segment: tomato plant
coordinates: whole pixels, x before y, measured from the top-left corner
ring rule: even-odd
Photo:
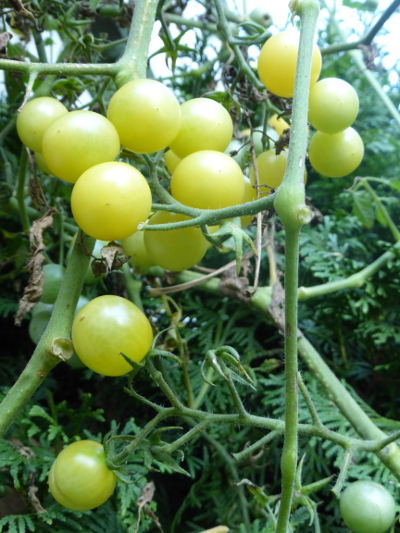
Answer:
[[[17,132],[22,142],[30,149],[36,152],[42,152],[42,141],[44,133],[50,124],[57,118],[68,113],[67,108],[55,98],[47,97],[39,97],[28,101],[22,110],[18,115],[17,120]]]
[[[393,497],[382,485],[369,480],[360,480],[350,484],[344,491],[340,499],[340,510],[342,518],[348,527],[355,533],[383,533],[388,530],[394,521],[396,512],[395,503]]]
[[[191,154],[183,159],[174,170],[171,181],[171,191],[174,198],[186,205],[202,209],[217,209],[241,203],[244,192],[244,184],[243,173],[236,161],[224,153],[210,150],[205,150]]]
[[[195,227],[189,227],[180,229],[168,230],[145,231],[144,240],[145,246],[149,256],[158,265],[166,269],[173,271],[181,271],[192,267],[202,259],[210,245],[203,235],[200,229]],[[149,224],[164,224],[188,220],[188,217],[163,211],[160,211],[151,217]]]
[[[83,440],[72,443],[62,450],[51,467],[48,480],[50,492],[58,503],[71,510],[84,511],[92,509],[102,504],[113,494],[117,479],[115,474],[106,466],[106,459],[103,446],[97,442],[89,440]]]
[[[341,132],[352,125],[358,113],[359,105],[359,101],[357,93],[353,87],[345,81],[337,78],[327,78],[317,82],[310,90],[308,120],[314,128],[323,132],[332,134]]]
[[[180,106],[173,92],[159,82],[149,79],[139,79],[130,82],[122,86],[111,98],[108,108],[108,118],[117,129],[122,145],[129,150],[139,153],[152,153],[166,148],[177,136],[181,126],[181,111]]]
[[[46,165],[54,176],[74,184],[84,171],[98,164],[114,160],[120,150],[120,142],[117,131],[111,122],[104,117],[91,111],[72,111],[54,120],[45,131],[42,143],[42,152]]]
[[[181,105],[182,113],[182,125],[180,130],[174,141],[170,143],[170,147],[178,157],[183,158],[195,152],[206,150],[212,150],[224,152],[232,138],[233,130],[232,120],[228,112],[224,107],[213,100],[206,98],[195,98],[185,102]]]
[[[313,135],[308,148],[308,153],[311,164],[316,171],[325,176],[335,178],[346,176],[355,170],[361,163],[364,153],[364,147],[363,142],[359,134],[351,126],[344,131],[334,134],[329,134],[318,131]]]
[[[269,91],[278,96],[286,98],[292,98],[294,91],[294,84],[299,43],[299,33],[294,30],[288,30],[277,34],[269,38],[262,48],[258,60],[258,73],[261,81]],[[312,58],[310,88],[315,84],[320,74],[322,62],[320,51],[316,45],[314,45]]]
[[[78,312],[73,322],[72,329],[72,340],[75,350],[79,357],[86,366],[96,372],[108,376],[117,376],[125,374],[132,370],[131,365],[122,357],[121,353],[138,363],[142,360],[151,348],[153,337],[151,325],[143,312],[135,305],[122,297],[111,295],[104,295],[93,299]]]
[[[125,163],[119,162],[111,162],[94,166],[84,172],[75,185],[71,197],[71,208],[75,219],[80,228],[95,239],[106,241],[116,240],[127,237],[137,230],[139,223],[145,222],[150,213],[151,203],[151,193],[147,182],[143,175],[133,167]]]

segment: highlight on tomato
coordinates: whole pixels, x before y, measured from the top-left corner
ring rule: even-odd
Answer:
[[[42,152],[42,141],[44,133],[51,123],[57,118],[68,113],[67,109],[61,102],[54,98],[50,97],[39,97],[28,101],[18,115],[16,125],[19,137],[23,144],[33,151],[38,152]]]
[[[48,480],[50,492],[58,503],[71,510],[84,511],[92,509],[101,505],[113,494],[117,480],[115,473],[107,468],[106,458],[102,444],[91,440],[82,440],[73,443],[62,450],[51,467]]]
[[[152,197],[149,186],[145,178],[137,169],[123,162],[111,162],[94,166],[83,173],[73,188],[71,199],[71,207],[73,215],[79,227],[90,236],[96,239],[106,241],[118,240],[127,237],[137,231],[139,224],[146,221],[150,213]]]
[[[126,374],[132,370],[132,366],[122,357],[121,352],[136,363],[140,363],[152,347],[153,337],[152,328],[146,316],[135,304],[121,297],[113,295],[104,295],[93,299],[78,312],[74,319],[72,327],[72,343],[77,354],[83,363],[95,372],[107,376],[118,376]]]
[[[187,228],[168,230],[146,230],[144,233],[144,241],[146,249],[149,255],[156,264],[168,270],[175,271],[179,271],[191,268],[201,260],[210,246],[199,227],[187,227]],[[190,219],[189,217],[164,211],[159,211],[150,218],[149,225],[167,224]]]
[[[171,192],[173,197],[184,205],[202,209],[217,209],[239,204],[242,200],[244,192],[244,182],[243,173],[239,165],[231,157],[224,153],[210,150],[205,150],[191,154],[183,159],[174,170],[171,181]]]
[[[196,98],[187,101],[181,105],[182,115],[182,125],[176,138],[169,145],[171,149],[181,159],[195,152],[206,150],[211,150],[224,152],[228,146],[232,138],[233,128],[232,120],[227,110],[220,104],[213,100],[206,98]]]
[[[111,122],[101,115],[91,111],[72,111],[54,120],[45,131],[42,143],[42,153],[46,164],[53,175],[67,182],[74,183],[85,171],[94,166],[102,163],[114,161],[120,150],[120,142],[117,131]]]
[[[258,73],[261,81],[270,92],[278,96],[285,98],[292,98],[294,93],[295,76],[300,36],[299,32],[295,30],[286,30],[270,37],[263,46],[260,53],[258,61]],[[310,87],[312,87],[317,81],[321,71],[322,61],[321,54],[318,47],[314,45],[312,56]]]
[[[118,132],[122,145],[129,150],[138,153],[151,153],[159,151],[170,145],[177,135],[181,126],[181,109],[178,101],[172,91],[158,81],[147,79],[138,79],[125,84],[113,95],[109,103],[107,116]]]
[[[359,134],[351,126],[344,131],[334,134],[325,133],[318,131],[313,135],[308,148],[308,153],[311,164],[316,171],[325,176],[333,178],[343,177],[354,171],[361,163],[364,153],[364,147],[363,142]]]

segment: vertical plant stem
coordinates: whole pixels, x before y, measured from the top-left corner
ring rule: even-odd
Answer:
[[[24,232],[28,235],[29,233],[30,224],[26,209],[25,202],[25,183],[27,171],[28,161],[28,154],[27,150],[24,145],[21,152],[20,165],[17,180],[17,188],[16,193],[21,221]]]

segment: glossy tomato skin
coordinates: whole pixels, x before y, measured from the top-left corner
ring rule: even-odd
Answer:
[[[171,175],[179,163],[181,160],[172,150],[168,150],[164,155],[165,162],[168,170],[169,171]]]
[[[396,511],[394,499],[390,493],[381,485],[369,480],[361,480],[350,484],[343,492],[340,501],[340,512],[343,519],[347,526],[355,533],[384,533],[389,529],[395,518]]]
[[[353,87],[345,81],[337,78],[327,78],[317,82],[310,90],[308,120],[314,128],[325,133],[338,133],[346,129],[351,126],[357,117],[359,106],[359,101],[357,93]]]
[[[210,150],[205,150],[191,154],[183,159],[174,170],[171,181],[171,188],[172,196],[180,202],[188,206],[203,209],[217,209],[239,204],[242,200],[244,192],[244,182],[243,173],[240,167],[231,157],[224,153]]]
[[[144,238],[145,247],[149,255],[156,264],[168,270],[175,271],[179,271],[191,268],[201,260],[205,254],[208,248],[208,242],[203,235],[200,228],[192,227],[170,230],[145,231]],[[151,217],[149,224],[165,224],[187,220],[189,218],[182,215],[160,211]]]
[[[294,93],[294,85],[299,43],[299,33],[295,30],[287,30],[270,37],[262,47],[258,61],[258,72],[261,81],[268,90],[275,95],[285,98],[292,98]],[[313,49],[311,71],[310,88],[316,83],[321,71],[322,61],[320,52],[316,44]]]
[[[227,110],[221,105],[213,100],[206,98],[195,98],[185,102],[181,105],[182,113],[182,125],[177,136],[170,145],[171,150],[181,159],[195,152],[206,150],[212,150],[224,152],[228,146],[232,138],[233,130],[233,126],[231,118]]]
[[[141,310],[131,302],[118,296],[110,295],[105,295],[93,299],[77,313],[72,326],[72,341],[76,352],[81,360],[87,367],[100,374],[108,376],[119,376],[129,372],[133,369],[120,354],[121,352],[137,363],[141,361],[151,348],[153,337],[152,328],[147,318]]]
[[[96,165],[107,162],[114,161],[120,150],[120,142],[117,131],[111,122],[104,117],[91,111],[74,111],[60,117],[51,123],[44,133],[42,145],[42,153],[46,164],[53,175],[67,182],[74,183],[88,169]]]
[[[127,237],[137,231],[138,224],[146,221],[149,215],[152,201],[150,188],[145,178],[137,169],[123,162],[112,162],[100,164],[85,171],[74,186],[71,198],[71,207],[73,215],[79,227],[90,236],[98,240],[107,241],[117,240]]]
[[[181,126],[181,111],[179,103],[172,91],[158,81],[147,79],[138,79],[125,84],[114,94],[109,103],[108,112],[108,119],[113,123],[117,130],[123,146],[136,153],[153,153],[165,148],[176,138]]]
[[[22,110],[18,115],[16,124],[19,137],[25,146],[36,152],[42,152],[42,141],[44,133],[50,124],[57,118],[68,113],[67,108],[60,102],[54,98],[48,97],[40,97],[28,101]]]
[[[342,132],[335,134],[328,134],[318,131],[313,135],[308,148],[308,153],[311,164],[316,171],[325,176],[333,178],[343,177],[354,171],[360,164],[362,160],[364,152],[364,147],[363,142],[357,131],[350,127]]]
[[[95,441],[84,440],[73,443],[63,449],[56,459],[51,468],[48,479],[50,491],[55,499],[63,506],[76,511],[84,511],[92,509],[102,504],[113,494],[117,479],[115,474],[107,468],[103,446]]]

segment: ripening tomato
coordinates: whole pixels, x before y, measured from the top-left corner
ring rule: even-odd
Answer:
[[[259,185],[263,185],[268,187],[262,187],[260,190],[262,194],[270,194],[270,188],[278,188],[282,182],[285,173],[287,161],[288,153],[287,151],[283,151],[277,156],[275,150],[269,150],[259,155],[256,160],[258,172],[258,177]],[[254,185],[254,168],[251,166],[250,175],[250,180]]]
[[[359,101],[357,93],[353,87],[345,81],[337,78],[328,78],[319,81],[311,88],[309,98],[309,106],[308,119],[312,126],[316,129],[323,132],[332,134],[341,132],[351,126],[355,120],[358,113],[359,105]]]
[[[38,152],[42,152],[42,141],[44,133],[50,124],[57,118],[68,113],[67,108],[55,98],[47,97],[39,97],[31,100],[26,103],[22,110],[18,115],[16,125],[18,134],[23,144],[33,151]]]
[[[116,128],[120,137],[122,145],[129,150],[138,153],[152,153],[166,148],[176,138],[181,126],[181,111],[179,103],[172,91],[158,81],[147,79],[138,79],[125,84],[114,94],[109,103],[108,112],[108,118]]]
[[[42,146],[42,151],[45,162],[52,174],[61,179],[74,184],[84,171],[96,165],[114,160],[120,151],[120,143],[117,131],[111,122],[104,117],[91,111],[73,111],[54,120],[46,130],[43,137]]]
[[[339,133],[333,134],[329,134],[317,131],[311,139],[308,149],[308,153],[311,164],[316,171],[325,176],[335,178],[346,176],[355,170],[360,164],[362,160],[364,152],[364,147],[363,142],[357,131],[351,127]]]
[[[300,35],[296,30],[287,30],[270,37],[262,47],[258,61],[258,72],[261,81],[270,92],[278,96],[285,98],[292,98],[294,93],[295,77]],[[321,54],[317,46],[314,45],[312,57],[310,88],[315,84],[320,74],[322,63]]]
[[[169,171],[171,175],[179,163],[181,160],[172,150],[168,150],[164,155],[165,162],[168,170]]]
[[[383,533],[387,531],[393,523],[396,515],[396,506],[393,498],[386,488],[379,484],[369,480],[360,480],[350,484],[343,492],[340,501],[340,513],[346,525],[355,533]]]
[[[224,152],[232,138],[233,130],[233,126],[231,118],[227,110],[221,105],[213,100],[206,98],[197,98],[187,101],[181,105],[182,115],[182,126],[177,136],[169,146],[178,157],[183,158],[195,152],[206,150],[211,150]]]
[[[155,265],[155,262],[152,260],[147,251],[144,242],[144,231],[138,231],[126,238],[121,239],[121,243],[124,248],[125,254],[132,257],[128,260],[132,265],[140,267],[150,267]]]
[[[83,173],[73,188],[71,199],[71,207],[73,215],[79,227],[90,236],[96,239],[106,241],[118,240],[127,237],[137,231],[139,223],[145,222],[150,213],[152,199],[149,186],[145,178],[137,169],[123,162],[111,162],[94,166]]]
[[[56,264],[48,264],[43,266],[44,280],[43,289],[40,301],[46,304],[54,304],[61,286],[61,284],[65,274],[65,269],[62,265]]]
[[[102,504],[113,494],[117,480],[115,473],[108,469],[103,446],[97,442],[89,440],[82,440],[73,443],[62,450],[51,467],[48,480],[50,492],[58,503],[71,510],[82,511],[90,510]]]
[[[208,242],[203,235],[202,231],[197,227],[189,227],[180,229],[170,230],[145,231],[144,238],[145,247],[149,255],[157,265],[168,270],[179,271],[191,268],[201,260],[205,254],[208,248]],[[161,211],[160,211],[151,217],[149,225],[167,224],[187,220],[187,216]]]
[[[51,170],[50,170],[45,161],[42,153],[40,152],[35,152],[34,155],[36,163],[41,170],[47,174],[50,175],[52,174]]]
[[[241,203],[244,192],[244,184],[243,173],[239,165],[230,157],[224,153],[210,150],[205,150],[191,154],[183,159],[174,170],[171,181],[171,193],[174,198],[185,205],[202,209],[218,209]]]
[[[281,136],[285,130],[290,129],[290,125],[282,118],[278,118],[278,114],[273,114],[270,118],[267,124],[277,132],[279,136]]]
[[[108,376],[120,376],[131,371],[133,367],[119,354],[123,354],[139,364],[151,348],[153,337],[152,328],[145,314],[133,303],[121,297],[112,295],[105,295],[93,299],[78,312],[73,322],[72,329],[72,341],[76,352],[81,360],[87,367],[100,374]]]

